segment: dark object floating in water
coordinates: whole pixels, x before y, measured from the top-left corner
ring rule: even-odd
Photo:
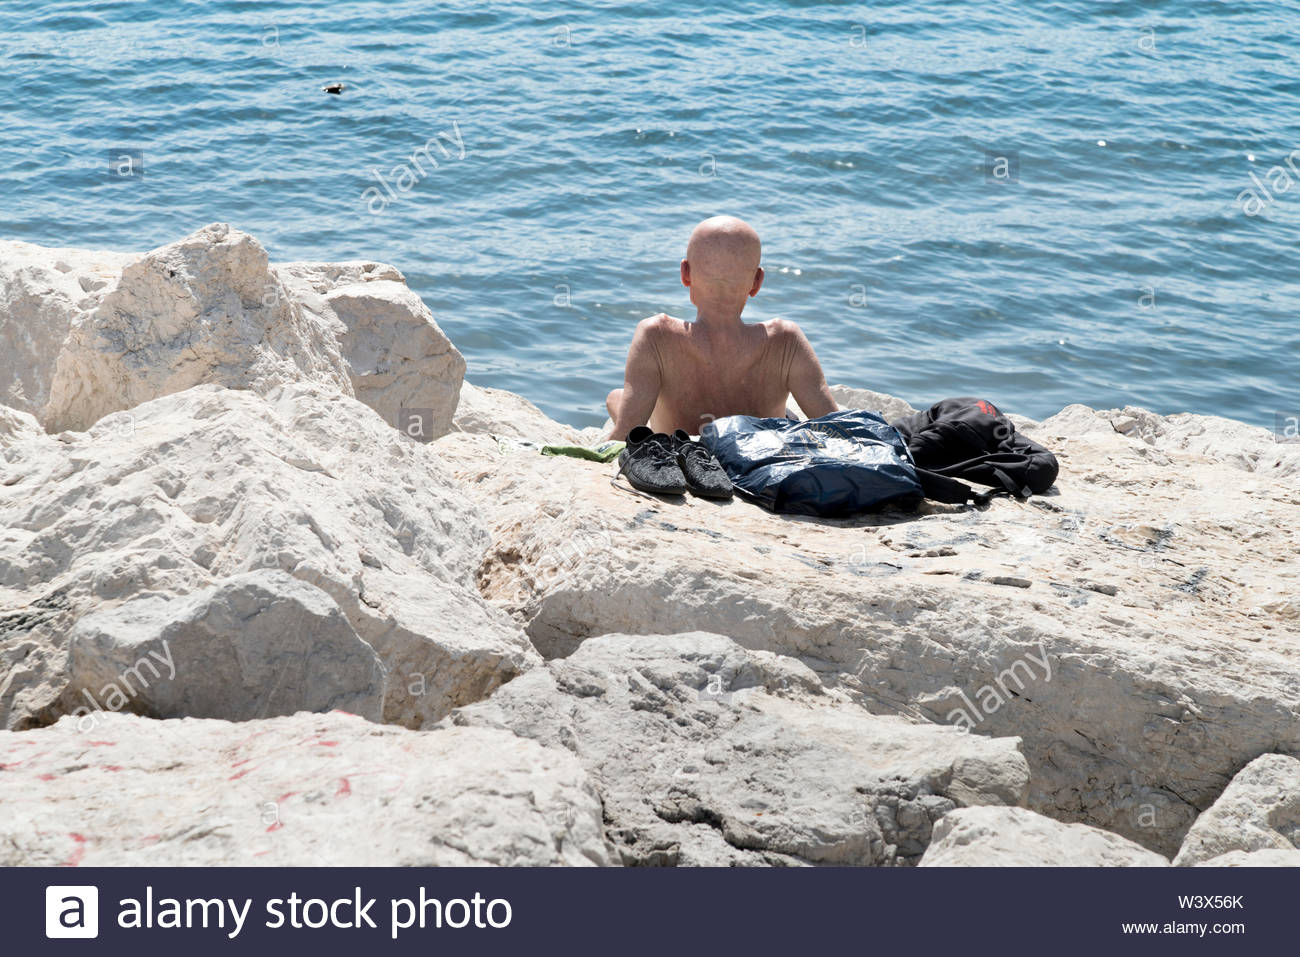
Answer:
[[[322,88],[323,92],[337,95],[342,93],[345,88],[344,84],[340,82],[336,82],[327,85]]]

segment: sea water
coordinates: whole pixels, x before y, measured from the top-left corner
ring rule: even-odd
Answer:
[[[221,220],[258,236],[275,260],[369,258],[397,264],[466,357],[471,381],[522,392],[555,417],[581,425],[601,422],[637,320],[657,312],[693,315],[677,269],[692,224],[720,212],[747,218],[762,234],[767,280],[745,316],[799,321],[831,380],[900,395],[916,405],[971,392],[1037,418],[1073,403],[1223,414],[1268,426],[1300,409],[1300,231],[1300,138],[1296,0],[819,3],[815,2],[472,2],[221,0],[3,0],[0,4],[0,236],[51,245],[146,250]]]

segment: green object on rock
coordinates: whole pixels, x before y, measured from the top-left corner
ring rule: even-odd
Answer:
[[[621,441],[609,440],[593,446],[554,444],[542,445],[541,454],[546,455],[573,457],[602,463],[611,461],[623,451],[625,443]]]

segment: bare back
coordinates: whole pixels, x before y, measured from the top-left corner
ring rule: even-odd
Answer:
[[[761,242],[752,227],[733,216],[715,216],[694,228],[679,273],[696,309],[696,320],[688,323],[661,313],[639,322],[628,353],[623,388],[612,390],[605,401],[613,422],[610,439],[623,439],[636,427],[648,424],[655,433],[682,429],[692,435],[713,419],[742,414],[763,417],[781,417],[791,394],[808,416],[822,416],[837,409],[812,346],[795,323],[779,318],[749,325],[740,318],[748,299],[756,295],[762,285]]]
[[[783,416],[792,389],[790,372],[799,354],[802,336],[795,325],[780,319],[745,324],[726,334],[711,333],[698,322],[688,322],[662,315],[647,321],[648,341],[653,344],[660,375],[660,388],[649,424],[655,432],[670,432],[678,428],[695,435],[705,423],[728,415]]]

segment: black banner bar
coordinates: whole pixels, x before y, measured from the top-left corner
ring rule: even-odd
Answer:
[[[871,953],[883,947],[961,948],[953,953],[1016,951],[1074,953],[1097,947],[1105,954],[1292,952],[1300,871],[1288,869],[680,869],[672,870],[342,869],[14,868],[0,871],[0,936],[7,954],[67,952],[61,937],[108,946],[110,953],[150,954],[273,953],[284,947],[313,947],[312,954],[358,954],[357,947],[426,954],[445,947],[458,954],[520,954],[524,948],[572,954],[815,953]]]

